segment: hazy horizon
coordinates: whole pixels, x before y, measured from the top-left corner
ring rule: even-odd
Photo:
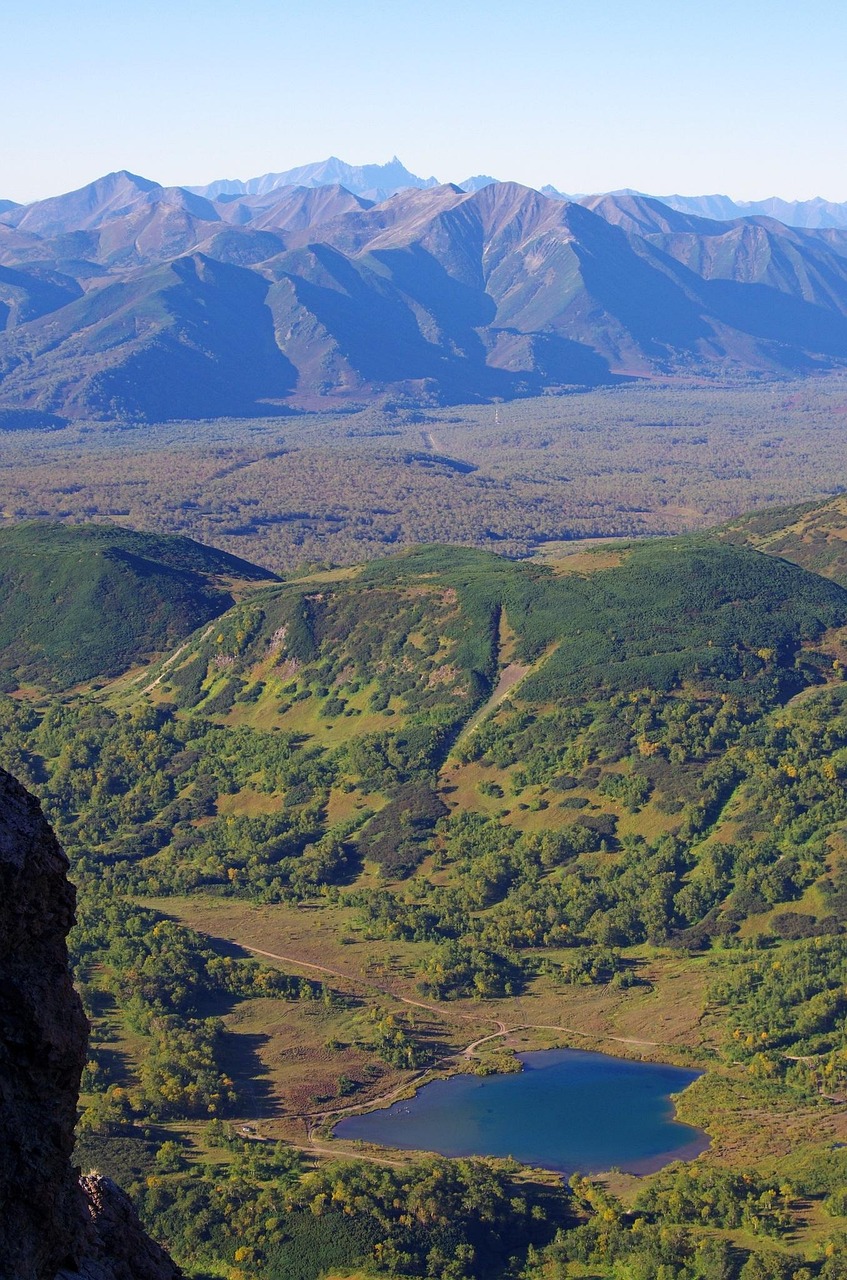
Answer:
[[[278,5],[271,0],[185,0],[177,9],[159,0],[143,0],[128,10],[91,0],[82,8],[50,0],[33,0],[4,14],[4,41],[0,59],[9,114],[0,177],[0,197],[24,202],[75,189],[112,170],[127,169],[168,185],[201,185],[227,176],[244,178],[306,164],[334,154],[351,163],[376,163],[397,153],[414,173],[456,183],[481,172],[536,187],[549,183],[566,192],[593,192],[632,188],[656,194],[726,194],[737,200],[847,198],[843,121],[847,96],[840,53],[847,15],[833,0],[821,0],[813,22],[798,22],[794,5],[749,0],[742,6],[719,0],[707,9],[682,8],[668,0],[608,0],[601,18],[568,0],[541,0],[522,12],[510,0],[471,1],[459,11],[445,0],[432,0],[426,7],[366,0],[353,7],[336,0]]]
[[[157,174],[148,172],[141,173],[124,165],[117,168],[93,174],[73,187],[47,191],[29,200],[21,200],[16,203],[26,204],[79,190],[113,173],[126,172],[167,187],[198,188],[220,181],[247,181],[266,174],[281,173],[334,159],[355,167],[387,165],[398,159],[415,177],[424,178],[435,177],[441,185],[453,184],[458,185],[473,178],[485,176],[494,178],[498,182],[514,182],[540,191],[544,186],[553,186],[576,200],[594,195],[627,191],[650,197],[715,198],[727,198],[739,204],[764,202],[770,199],[780,199],[787,203],[804,202],[820,199],[833,203],[842,203],[822,190],[809,195],[793,195],[780,191],[772,191],[763,196],[740,195],[732,191],[681,190],[667,191],[648,190],[644,187],[633,186],[625,188],[598,188],[592,191],[566,190],[548,181],[533,184],[500,174],[484,174],[479,168],[459,176],[443,177],[437,172],[433,174],[421,172],[395,152],[387,159],[367,158],[352,160],[334,152],[291,163],[271,164],[256,172],[217,173],[197,182],[162,182]],[[14,196],[3,194],[0,198],[15,200]]]

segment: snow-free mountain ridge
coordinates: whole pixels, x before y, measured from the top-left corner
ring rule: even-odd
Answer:
[[[0,428],[56,424],[56,419],[117,418],[148,420],[272,414],[399,394],[413,400],[463,401],[523,395],[632,377],[726,377],[794,374],[847,364],[847,229],[790,227],[770,216],[708,218],[629,191],[569,200],[480,176],[460,186],[420,180],[378,200],[298,170],[309,184],[213,194],[161,185],[122,170],[67,194],[0,212]],[[395,162],[357,169],[362,183],[395,166]],[[327,161],[322,176],[338,176],[337,170]]]
[[[265,194],[285,186],[318,186],[339,184],[356,194],[378,201],[409,187],[423,189],[440,184],[435,177],[422,178],[409,171],[396,156],[385,165],[352,166],[335,157],[278,173],[270,173],[244,181],[226,179],[187,189],[213,199],[223,195]],[[735,200],[722,194],[685,196],[675,194],[655,197],[675,210],[717,220],[726,220],[759,215],[773,218],[788,225],[810,229],[823,228],[847,228],[847,202],[833,202],[820,197],[804,200],[788,200],[775,196],[756,201]],[[476,175],[457,184],[467,191],[473,191],[500,180],[488,175]],[[559,199],[580,200],[596,199],[597,195],[572,196],[549,184],[540,187],[543,194]],[[629,189],[605,193],[617,196],[648,194]]]

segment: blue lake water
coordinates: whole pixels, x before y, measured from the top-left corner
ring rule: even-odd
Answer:
[[[390,1147],[436,1152],[444,1155],[512,1157],[523,1163],[564,1172],[603,1172],[615,1166],[633,1173],[648,1173],[676,1159],[691,1159],[709,1146],[704,1132],[674,1121],[671,1098],[703,1073],[664,1065],[623,1060],[602,1054],[570,1050],[553,1050],[521,1054],[522,1073],[487,1076],[460,1075],[426,1084],[414,1098],[368,1114],[345,1118],[334,1127],[337,1137],[359,1139]]]

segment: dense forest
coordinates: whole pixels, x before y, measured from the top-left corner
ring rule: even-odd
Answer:
[[[822,498],[839,491],[847,463],[843,426],[847,390],[842,374],[794,382],[737,383],[722,386],[641,384],[492,405],[424,408],[395,399],[344,414],[308,414],[261,420],[223,420],[143,426],[123,422],[79,424],[56,430],[6,430],[0,414],[0,520],[55,519],[66,521],[108,520],[157,533],[186,535],[282,572],[311,563],[355,564],[421,542],[446,541],[521,556],[574,538],[671,534],[709,526],[757,507]]]

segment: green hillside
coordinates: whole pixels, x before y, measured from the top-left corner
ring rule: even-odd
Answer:
[[[366,582],[387,582],[418,574],[459,590],[474,645],[483,645],[489,618],[504,609],[517,638],[516,657],[532,663],[553,646],[556,653],[533,676],[523,693],[537,701],[598,689],[623,690],[651,687],[668,690],[693,677],[702,682],[803,683],[794,663],[801,644],[843,619],[845,591],[789,564],[700,536],[634,544],[625,551],[622,565],[597,573],[558,577],[547,569],[509,564],[492,555],[450,549],[416,550],[399,559],[377,562],[363,571]],[[476,660],[482,666],[491,659],[480,651]],[[757,650],[774,650],[766,659]]]
[[[719,536],[727,542],[748,545],[768,554],[782,557],[843,585],[847,584],[847,498],[839,495],[823,503],[807,503],[784,508],[771,509],[738,518],[719,531]]]
[[[195,545],[92,527],[74,530],[22,526],[3,535],[16,554],[4,577],[11,604],[2,623],[18,641],[5,640],[8,663],[63,684],[122,671],[135,657],[179,643],[141,683],[75,699],[50,713],[48,738],[34,752],[49,759],[55,735],[90,743],[93,773],[75,763],[65,778],[105,872],[127,888],[169,891],[205,888],[272,901],[348,879],[368,861],[391,877],[406,876],[443,845],[448,811],[461,823],[478,810],[495,844],[543,821],[544,831],[595,830],[594,849],[615,850],[618,826],[642,841],[661,833],[704,833],[745,771],[725,773],[727,751],[795,696],[841,678],[840,629],[847,625],[847,589],[778,559],[698,536],[629,546],[609,560],[588,555],[582,572],[564,573],[467,549],[428,547],[356,570],[329,571],[251,592],[234,605],[220,586],[222,572],[261,572]],[[133,742],[139,720],[159,735],[147,778]],[[663,930],[699,925],[698,917],[668,909]]]
[[[184,538],[143,534],[109,525],[60,526],[29,523],[0,529],[0,671],[7,684],[21,682],[62,688],[87,680],[115,676],[140,659],[166,650],[232,605],[234,597],[226,584],[231,580],[260,581],[274,576],[251,564]]]
[[[95,1031],[84,1079],[83,1155],[129,1187],[147,1223],[195,1274],[255,1274],[259,1280],[353,1274],[385,1257],[387,1274],[481,1280],[508,1275],[503,1242],[480,1224],[509,1221],[508,1242],[530,1280],[811,1276],[836,1280],[847,1248],[847,1161],[839,1150],[847,1076],[847,589],[782,559],[708,535],[585,551],[547,566],[433,545],[354,569],[327,569],[246,592],[207,627],[194,625],[135,683],[120,679],[32,701],[0,696],[0,762],[38,793],[71,858],[81,897],[74,963]],[[514,1070],[514,1051],[564,1045],[695,1066],[705,1073],[678,1101],[680,1117],[707,1130],[712,1147],[696,1161],[639,1181],[614,1173],[605,1188],[577,1180],[565,1206],[544,1176],[514,1166],[438,1161],[353,1146],[331,1135],[344,1108],[378,1106],[431,1072]],[[121,536],[120,553],[220,584],[234,564],[198,546]],[[88,608],[93,570],[77,544],[65,602]],[[56,530],[19,529],[34,569],[55,546]],[[426,1194],[423,1236],[390,1206]],[[444,1206],[453,1194],[478,1206],[466,1220]],[[99,550],[105,532],[82,531]]]

